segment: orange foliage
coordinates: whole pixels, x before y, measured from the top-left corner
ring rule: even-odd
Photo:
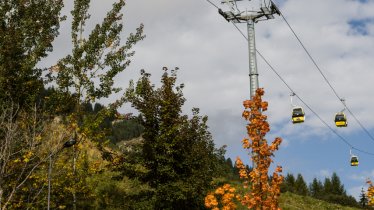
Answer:
[[[278,166],[273,173],[270,182],[268,175],[270,164],[273,162],[271,158],[276,150],[278,150],[282,140],[281,138],[277,138],[269,145],[265,137],[266,133],[270,131],[270,127],[267,121],[267,116],[262,114],[262,112],[267,110],[268,103],[261,100],[264,93],[264,89],[258,89],[255,96],[251,100],[247,100],[242,103],[245,108],[242,115],[245,120],[249,122],[246,127],[249,138],[242,139],[243,148],[247,150],[251,150],[252,154],[251,159],[255,165],[252,171],[248,171],[239,156],[236,161],[236,165],[239,170],[240,177],[243,181],[244,188],[250,190],[244,195],[230,195],[235,192],[234,188],[230,194],[229,199],[223,199],[227,193],[223,187],[218,188],[215,192],[208,195],[205,200],[205,204],[207,208],[215,209],[219,209],[219,203],[217,199],[217,195],[221,196],[222,199],[223,209],[231,209],[230,207],[234,206],[233,200],[234,198],[250,209],[262,210],[269,209],[280,209],[278,206],[279,202],[278,201],[280,194],[280,185],[283,180],[283,176],[279,174],[282,172],[282,167]]]
[[[247,109],[243,111],[243,116],[249,123],[246,128],[249,138],[242,140],[243,148],[248,150],[252,150],[253,155],[251,159],[256,166],[252,171],[248,172],[239,157],[236,159],[236,164],[239,170],[240,177],[245,180],[244,187],[248,187],[248,183],[251,183],[251,187],[250,191],[240,198],[241,203],[251,209],[278,209],[278,201],[280,194],[280,185],[283,180],[283,176],[279,174],[282,170],[281,165],[277,167],[272,175],[272,179],[269,183],[268,176],[268,171],[272,161],[271,157],[278,148],[282,141],[282,138],[277,138],[269,145],[265,137],[266,133],[270,131],[270,127],[267,121],[267,116],[262,114],[262,112],[267,110],[268,103],[261,100],[264,93],[264,89],[258,89],[252,100],[248,100],[243,102],[244,107]]]
[[[205,206],[214,210],[218,210],[220,206],[224,210],[235,210],[236,206],[233,202],[233,200],[235,196],[235,188],[232,187],[228,184],[226,184],[221,187],[217,188],[214,193],[209,193],[205,198]],[[219,204],[218,200],[220,200],[221,206]]]
[[[367,191],[368,201],[368,205],[370,206],[374,206],[374,186],[372,182],[373,181],[368,180],[367,183],[369,184],[368,193]]]

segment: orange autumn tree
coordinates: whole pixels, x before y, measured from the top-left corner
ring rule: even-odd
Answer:
[[[270,131],[270,127],[267,121],[267,116],[262,114],[263,112],[267,110],[268,103],[261,100],[264,93],[264,89],[257,89],[256,94],[251,100],[247,100],[243,102],[245,109],[242,115],[245,120],[249,122],[246,127],[249,138],[242,139],[243,148],[253,154],[251,158],[255,166],[252,171],[248,171],[239,156],[236,161],[236,165],[239,170],[240,179],[244,180],[243,185],[249,191],[242,195],[236,194],[234,197],[235,190],[231,186],[227,184],[208,194],[205,199],[205,207],[217,210],[221,207],[222,209],[227,210],[235,209],[234,199],[237,199],[242,205],[252,209],[260,210],[264,209],[279,209],[279,204],[278,200],[280,195],[280,185],[283,180],[283,176],[279,174],[282,170],[281,166],[277,166],[270,181],[268,174],[270,165],[272,161],[271,157],[274,156],[274,152],[278,149],[282,141],[282,138],[277,138],[269,145],[264,137]]]
[[[368,180],[367,182],[369,185],[367,194],[368,198],[368,205],[370,206],[374,206],[374,186],[371,180]]]

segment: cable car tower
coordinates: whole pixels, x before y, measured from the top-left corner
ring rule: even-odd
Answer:
[[[274,14],[280,15],[280,11],[276,6],[271,0],[221,0],[221,3],[229,6],[230,11],[224,11],[220,8],[218,11],[228,22],[232,22],[233,24],[240,23],[247,23],[247,35],[249,55],[249,70],[250,92],[250,99],[252,99],[255,95],[256,90],[259,88],[258,74],[257,67],[256,53],[255,40],[255,29],[254,24],[260,21],[271,19],[274,19]],[[245,2],[249,2],[249,6],[255,9],[250,10],[246,9],[241,11],[238,6],[238,2],[244,3]],[[258,156],[256,152],[252,152],[252,157]],[[253,168],[257,167],[253,160]]]
[[[280,11],[276,6],[271,0],[222,0],[221,3],[229,6],[230,11],[224,11],[219,8],[219,14],[221,14],[228,22],[232,22],[233,24],[240,23],[247,23],[248,42],[249,58],[249,69],[250,91],[250,95],[251,99],[255,95],[255,91],[259,88],[258,76],[256,55],[255,38],[255,31],[254,24],[260,21],[271,19],[274,19],[274,14],[280,15]],[[246,2],[250,2],[250,6],[255,9],[250,10],[246,9],[241,11],[238,6],[238,2]]]

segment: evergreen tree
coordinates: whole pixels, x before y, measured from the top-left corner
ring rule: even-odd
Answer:
[[[323,191],[325,195],[331,194],[332,192],[332,184],[330,178],[326,177],[323,184]]]
[[[294,190],[295,188],[295,193],[300,194],[298,195],[303,195],[305,196],[309,194],[308,188],[306,183],[303,178],[301,174],[299,173],[297,176],[296,180],[295,181]]]
[[[284,181],[281,186],[281,191],[284,192],[295,192],[295,178],[292,173],[287,173],[287,174],[284,179]]]
[[[323,185],[321,181],[316,178],[314,178],[312,182],[309,186],[310,195],[313,197],[317,198],[321,198],[323,194]]]
[[[334,172],[331,177],[331,193],[337,195],[346,195],[346,192],[344,188],[344,185],[342,185],[340,179],[336,173]]]
[[[361,190],[359,204],[360,202],[360,205],[364,208],[367,206],[368,202],[368,198],[366,194],[366,193],[363,188]]]
[[[141,72],[141,77],[135,87],[132,82],[126,93],[127,98],[137,110],[141,113],[144,130],[143,137],[144,141],[143,148],[143,156],[145,165],[149,171],[147,173],[144,179],[147,182],[155,189],[155,205],[154,209],[203,209],[204,197],[207,193],[214,175],[217,162],[212,138],[207,129],[207,117],[200,117],[198,109],[194,108],[192,118],[188,120],[188,116],[182,114],[182,107],[185,101],[182,91],[183,85],[176,86],[176,69],[170,72],[164,67],[165,72],[162,76],[161,81],[161,87],[156,89],[150,82],[150,75],[143,70]]]

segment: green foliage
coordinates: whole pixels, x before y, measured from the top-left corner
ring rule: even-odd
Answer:
[[[368,204],[368,198],[366,194],[366,193],[362,187],[359,200],[359,205],[360,203],[361,207],[366,207]]]
[[[294,187],[295,193],[300,195],[304,195],[304,196],[309,194],[308,188],[305,181],[304,180],[301,174],[298,174],[296,179],[295,182]]]
[[[203,200],[205,195],[208,191],[211,182],[216,173],[218,161],[215,152],[213,141],[211,135],[208,131],[207,118],[199,116],[199,110],[194,107],[192,118],[188,119],[187,115],[182,115],[181,110],[185,100],[182,93],[183,85],[176,86],[176,73],[177,69],[171,71],[171,75],[165,67],[165,72],[162,76],[161,81],[161,87],[156,89],[150,81],[150,74],[146,73],[142,69],[141,77],[135,86],[132,82],[128,89],[126,95],[132,104],[141,114],[144,129],[143,138],[144,140],[142,152],[145,166],[149,171],[143,179],[155,190],[155,209],[203,209]]]
[[[334,172],[331,177],[332,178],[326,177],[323,183],[315,177],[311,183],[310,183],[308,188],[301,174],[298,174],[296,180],[293,175],[288,173],[284,180],[283,184],[281,188],[282,192],[291,192],[300,195],[309,195],[315,198],[327,201],[328,202],[334,203],[347,206],[352,206],[356,207],[358,204],[354,197],[347,195],[343,185],[340,180],[337,174]]]
[[[144,132],[144,128],[140,123],[138,118],[132,118],[128,119],[120,120],[118,122],[114,121],[112,127],[112,140],[111,142],[115,144],[121,141],[125,140],[129,140],[140,136]]]
[[[309,191],[311,196],[315,198],[321,198],[323,194],[323,185],[321,181],[316,178],[314,178],[312,182],[309,186]]]
[[[66,91],[72,88],[77,95],[77,100],[81,100],[84,102],[93,102],[98,99],[109,96],[113,93],[117,93],[121,89],[113,87],[114,83],[114,77],[124,70],[130,63],[130,58],[135,54],[131,49],[136,43],[144,38],[143,31],[143,24],[138,28],[135,34],[130,33],[124,45],[121,45],[121,34],[123,27],[121,22],[122,18],[121,10],[125,5],[124,0],[121,0],[113,4],[112,10],[108,12],[102,23],[96,25],[87,38],[82,36],[83,29],[87,21],[90,17],[88,11],[90,0],[74,0],[74,8],[72,12],[73,19],[72,24],[72,35],[73,48],[72,53],[61,59],[55,67],[57,69],[57,73],[50,72],[49,78],[57,83],[59,89]]]
[[[331,189],[330,193],[332,194],[339,195],[346,195],[346,192],[344,188],[344,187],[343,183],[342,185],[340,179],[336,173],[334,172],[331,177]]]
[[[105,171],[105,172],[97,174],[89,178],[88,179],[88,185],[93,188],[95,199],[93,206],[93,209],[119,209],[152,209],[153,203],[152,197],[153,191],[149,186],[135,179],[130,179],[126,177],[119,179],[120,175],[119,172],[115,172]]]
[[[44,209],[46,205],[46,170],[49,165],[45,163],[49,156],[53,154],[53,164],[59,171],[53,171],[52,209],[62,208],[75,209],[72,200],[76,200],[76,206],[80,209],[93,207],[93,190],[88,187],[88,178],[98,173],[94,166],[106,162],[102,159],[93,160],[87,158],[93,150],[80,152],[81,147],[87,143],[92,148],[98,148],[108,160],[113,160],[116,153],[104,147],[116,109],[125,102],[123,97],[105,107],[96,104],[92,107],[94,101],[117,93],[120,89],[114,87],[114,78],[130,64],[130,59],[134,54],[131,48],[139,41],[144,38],[142,25],[125,40],[121,40],[122,24],[122,10],[125,5],[124,0],[117,1],[101,23],[90,32],[84,33],[86,21],[90,18],[88,11],[91,0],[75,0],[72,15],[72,37],[73,48],[70,54],[59,60],[57,64],[49,68],[36,68],[39,61],[52,51],[52,42],[58,35],[59,24],[65,17],[60,16],[63,0],[48,0],[26,1],[10,0],[0,2],[0,108],[0,125],[0,166],[3,170],[0,174],[0,208],[5,209]],[[63,143],[73,136],[78,142],[73,148],[74,153],[60,152]],[[43,88],[43,81],[57,86],[47,89]],[[88,38],[82,35],[88,33]],[[101,189],[110,189],[105,186]],[[30,110],[35,108],[35,113]]]
[[[282,209],[287,210],[298,210],[303,209],[308,210],[306,209],[321,210],[331,210],[335,209],[344,210],[358,210],[359,208],[344,206],[337,204],[330,203],[326,201],[319,200],[308,196],[303,196],[295,194],[288,192],[284,193],[282,193],[280,200],[280,205]]]
[[[295,178],[292,173],[287,173],[287,174],[284,179],[283,183],[281,185],[281,192],[295,192]]]
[[[63,4],[62,0],[25,1],[14,0],[0,1],[0,104],[10,101],[22,107],[27,104],[34,103],[36,97],[43,87],[43,83],[41,76],[44,69],[37,68],[36,65],[41,59],[47,56],[47,53],[53,51],[52,43],[57,36],[61,18],[60,13]]]

